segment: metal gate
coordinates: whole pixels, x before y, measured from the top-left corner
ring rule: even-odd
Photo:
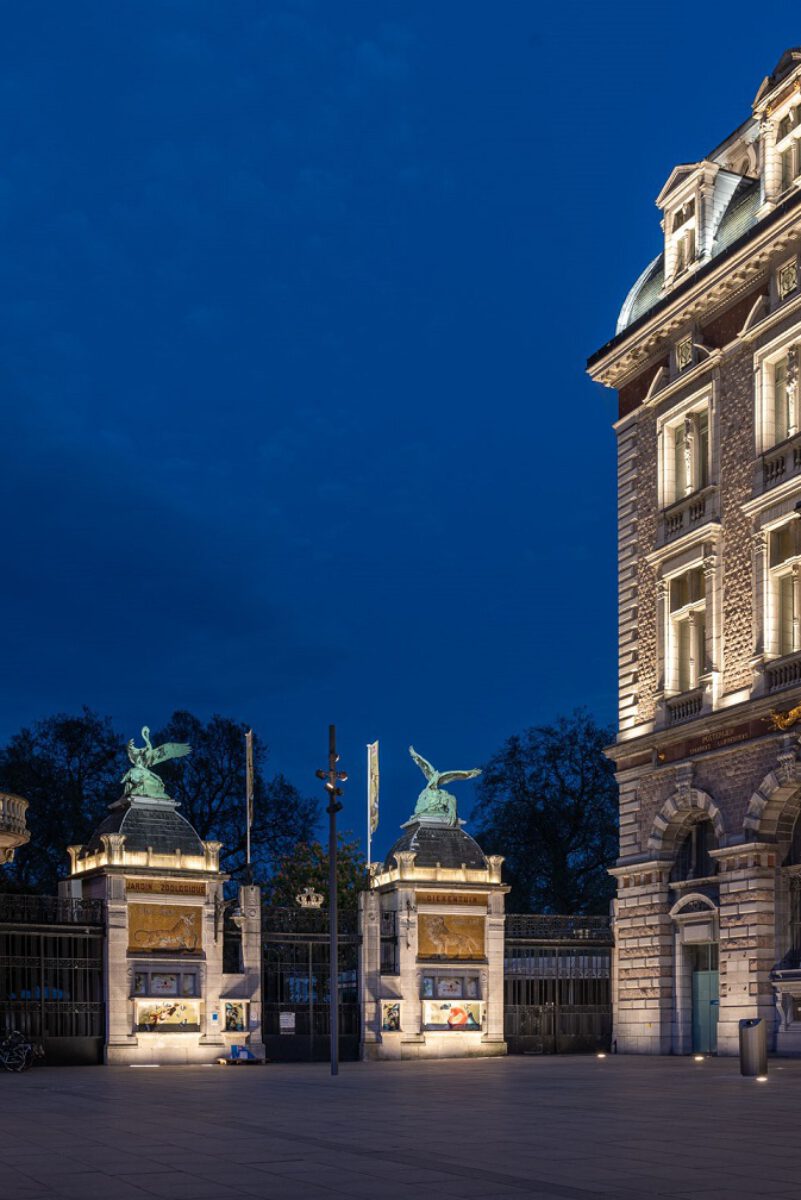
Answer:
[[[612,1026],[611,986],[611,960],[612,938],[609,918],[602,917],[569,917],[507,914],[505,931],[505,1035],[509,1053],[534,1054],[591,1052],[609,1049]]]
[[[93,1064],[102,1062],[105,1033],[105,1006],[103,1000],[103,952],[105,909],[103,902],[33,896],[0,895],[0,1034],[17,1029],[33,1043],[43,1046],[47,1063]]]
[[[330,1053],[330,972],[327,910],[272,908],[263,912],[263,1035],[267,1058],[276,1061],[324,1061]],[[358,971],[358,913],[348,910],[339,914],[337,981],[339,992],[339,1049],[341,1060],[357,1060],[359,1055],[360,1015]]]

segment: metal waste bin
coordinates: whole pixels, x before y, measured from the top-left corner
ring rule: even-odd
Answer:
[[[768,1074],[767,1057],[766,1028],[765,1021],[761,1018],[739,1020],[739,1046],[741,1075],[752,1077]]]

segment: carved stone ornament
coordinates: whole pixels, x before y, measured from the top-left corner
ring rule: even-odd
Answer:
[[[675,348],[676,366],[679,371],[683,371],[692,364],[693,350],[693,342],[691,336],[687,336],[677,343]]]
[[[798,271],[797,262],[794,260],[780,268],[777,274],[777,285],[780,298],[784,299],[797,289],[798,283]]]

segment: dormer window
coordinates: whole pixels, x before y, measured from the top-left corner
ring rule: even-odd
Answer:
[[[685,270],[695,258],[695,230],[690,230],[678,239],[676,245],[676,275]]]
[[[677,276],[687,269],[696,258],[696,202],[694,196],[676,209],[669,221],[669,226],[673,248],[673,275]]]
[[[678,230],[695,216],[695,200],[691,199],[674,213],[672,229],[674,233]]]
[[[794,182],[801,174],[801,113],[801,105],[796,105],[778,121],[776,129],[776,148],[778,156],[780,183],[780,191],[783,192],[790,188]]]

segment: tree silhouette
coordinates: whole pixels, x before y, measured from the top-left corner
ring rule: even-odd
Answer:
[[[602,751],[613,739],[612,732],[599,726],[581,709],[551,725],[533,728],[509,739],[486,765],[478,787],[479,801],[472,815],[480,828],[476,836],[485,852],[505,855],[504,878],[513,886],[507,906],[509,911],[553,913],[606,913],[615,885],[608,871],[616,857],[618,800],[613,766]]]

